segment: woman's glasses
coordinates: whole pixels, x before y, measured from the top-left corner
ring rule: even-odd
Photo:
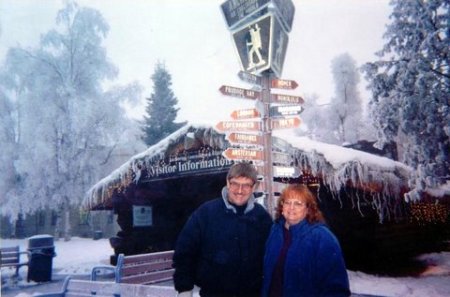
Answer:
[[[283,207],[290,207],[292,206],[294,208],[302,208],[306,206],[307,205],[303,202],[296,200],[292,200],[288,201],[283,201],[282,203]]]

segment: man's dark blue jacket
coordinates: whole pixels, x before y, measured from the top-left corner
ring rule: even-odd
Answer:
[[[284,269],[284,274],[283,295],[278,297],[306,296],[313,297],[325,296],[329,297],[333,296],[338,297],[350,296],[349,281],[341,249],[337,239],[334,235],[324,224],[320,223],[311,224],[304,220],[299,223],[290,227],[289,230],[291,234],[292,241],[287,253]],[[263,297],[268,296],[273,271],[279,254],[283,244],[283,230],[285,222],[284,218],[282,218],[274,224],[271,231],[267,242],[264,263],[264,274]]]
[[[243,214],[237,213],[235,207],[228,202],[226,187],[222,192],[223,197],[206,202],[193,213],[183,228],[177,240],[174,257],[174,265],[175,269],[174,280],[175,289],[179,292],[192,290],[194,284],[200,287],[200,296],[260,296],[262,281],[262,269],[265,243],[272,223],[270,216],[262,206],[255,203],[253,194]]]

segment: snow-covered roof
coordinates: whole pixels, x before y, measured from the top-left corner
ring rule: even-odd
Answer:
[[[292,152],[300,169],[310,171],[313,175],[318,176],[336,193],[345,185],[349,183],[356,187],[360,186],[364,188],[368,185],[376,185],[376,191],[384,196],[394,196],[399,198],[403,191],[407,186],[407,179],[411,171],[409,167],[397,161],[349,148],[314,141],[306,137],[296,136],[293,131],[287,130],[273,132],[274,136],[283,139],[291,145]],[[83,206],[90,209],[99,204],[107,205],[113,194],[113,190],[119,187],[125,187],[132,183],[137,183],[141,176],[141,172],[144,167],[164,155],[170,146],[176,143],[184,142],[199,130],[204,143],[222,150],[229,146],[223,135],[215,131],[211,125],[189,123],[166,138],[143,152],[134,156],[128,161],[109,175],[101,180],[89,190]]]
[[[337,192],[350,181],[355,186],[359,186],[364,187],[369,184],[377,185],[377,187],[385,196],[396,196],[400,194],[401,190],[407,188],[407,179],[412,170],[409,166],[397,161],[358,150],[325,143],[312,140],[307,137],[302,137],[296,136],[292,131],[286,130],[276,131],[272,134],[290,143],[293,147],[295,156],[301,168],[308,167],[313,175],[321,177],[325,184],[329,185],[333,192]]]

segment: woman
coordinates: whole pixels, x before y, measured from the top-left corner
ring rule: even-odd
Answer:
[[[339,243],[331,231],[325,226],[323,216],[317,205],[316,198],[305,185],[289,185],[282,193],[277,205],[275,221],[266,244],[264,263],[264,280],[262,292],[262,297],[301,296],[350,296],[348,276]]]

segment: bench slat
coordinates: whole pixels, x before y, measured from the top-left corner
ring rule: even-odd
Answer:
[[[169,269],[171,270],[165,270],[135,275],[132,275],[124,277],[121,280],[122,283],[137,284],[150,284],[158,282],[167,281],[172,279],[174,271],[174,269]]]
[[[166,259],[171,261],[173,256],[174,251],[172,249],[171,251],[157,252],[154,253],[142,254],[125,256],[124,260],[124,264],[140,262],[150,262],[150,261]]]
[[[151,271],[156,271],[163,270],[172,269],[172,261],[167,261],[169,262],[163,262],[147,263],[136,265],[123,267],[122,272],[122,276],[126,276],[131,275],[143,273]]]
[[[21,254],[28,255],[30,254],[27,252],[20,252],[20,249],[18,245],[17,246],[0,248],[0,266],[3,267],[15,267],[16,269],[14,276],[18,276],[19,270],[22,266],[25,266],[29,264],[28,259],[26,260],[22,260],[21,262]]]
[[[120,286],[118,283],[104,282],[94,282],[83,280],[70,280],[67,287],[67,292],[74,292],[91,295],[100,295],[99,292],[103,295],[107,296],[108,295],[110,296],[116,294],[120,294]]]
[[[15,246],[13,247],[3,247],[0,249],[2,254],[4,253],[13,252],[18,252],[19,250],[19,246]]]

